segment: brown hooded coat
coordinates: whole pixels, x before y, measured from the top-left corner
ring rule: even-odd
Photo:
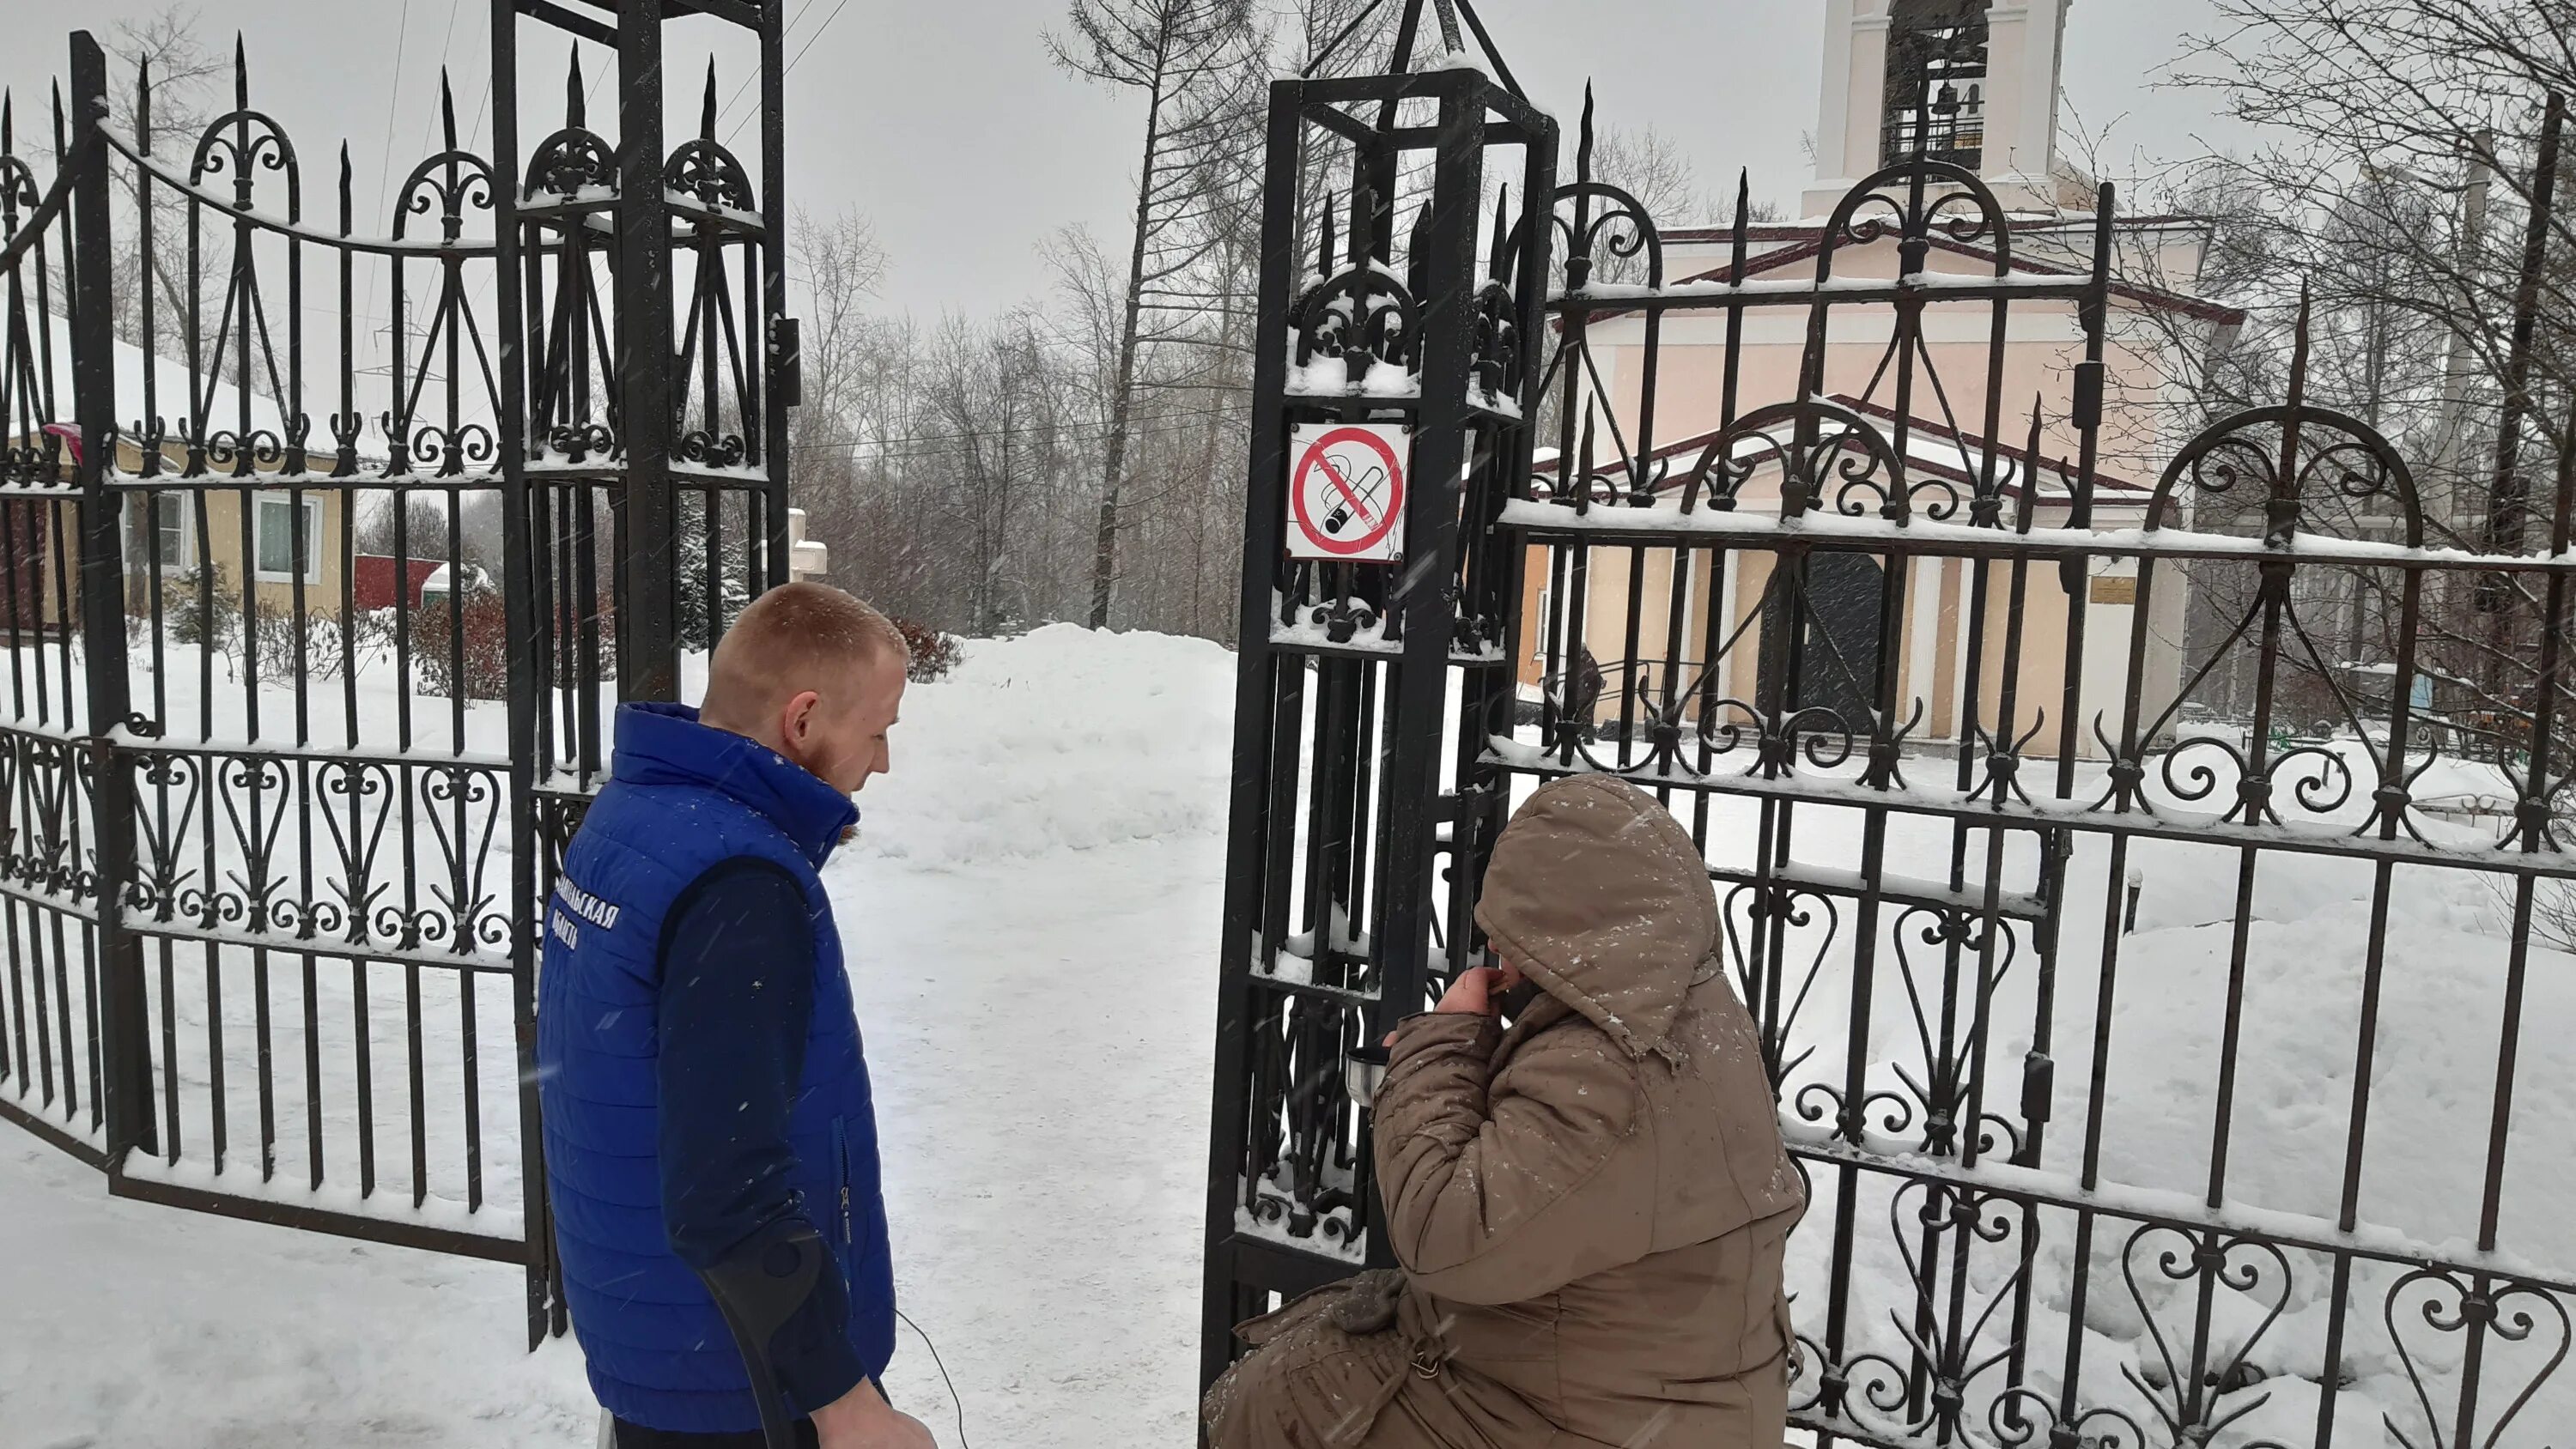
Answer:
[[[1635,789],[1605,777],[1573,777],[1538,791],[1498,840],[1477,917],[1497,953],[1545,990],[1506,1033],[1487,1017],[1433,1014],[1404,1024],[1374,1109],[1376,1157],[1395,1255],[1405,1270],[1326,1289],[1242,1330],[1256,1349],[1211,1391],[1204,1411],[1214,1449],[1776,1449],[1783,1441],[1791,1337],[1781,1274],[1785,1238],[1806,1206],[1800,1181],[1785,1155],[1753,1025],[1717,963],[1718,907],[1698,850],[1669,814]]]

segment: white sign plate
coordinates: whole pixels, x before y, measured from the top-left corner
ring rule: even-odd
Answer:
[[[1410,430],[1397,424],[1338,425],[1304,425],[1293,430],[1288,501],[1288,552],[1296,560],[1387,563],[1404,557],[1404,516],[1410,458]]]

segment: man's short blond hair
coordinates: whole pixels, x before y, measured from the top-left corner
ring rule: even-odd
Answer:
[[[795,581],[770,590],[748,606],[721,639],[711,658],[705,710],[721,717],[757,717],[806,689],[834,695],[833,684],[846,680],[852,683],[878,669],[909,670],[910,649],[901,630],[883,613],[834,586]]]

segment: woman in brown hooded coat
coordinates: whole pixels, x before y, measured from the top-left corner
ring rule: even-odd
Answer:
[[[1699,851],[1668,813],[1635,789],[1605,777],[1573,777],[1537,791],[1498,840],[1476,916],[1505,970],[1467,973],[1436,1013],[1407,1020],[1392,1038],[1392,1066],[1374,1104],[1375,1155],[1400,1274],[1371,1275],[1312,1295],[1241,1330],[1256,1350],[1212,1389],[1203,1411],[1213,1449],[1776,1449],[1783,1442],[1791,1336],[1781,1275],[1785,1238],[1806,1206],[1800,1180],[1784,1152],[1755,1030],[1717,963],[1718,907]],[[1487,992],[1519,974],[1542,990],[1506,1032],[1489,1011]]]

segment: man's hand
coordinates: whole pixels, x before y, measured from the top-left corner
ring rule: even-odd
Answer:
[[[821,1449],[938,1449],[931,1432],[919,1421],[890,1407],[872,1382],[863,1381],[850,1394],[812,1414]]]
[[[1488,1016],[1496,1014],[1493,995],[1500,986],[1501,972],[1487,966],[1465,970],[1454,981],[1436,1007],[1437,1013]]]

